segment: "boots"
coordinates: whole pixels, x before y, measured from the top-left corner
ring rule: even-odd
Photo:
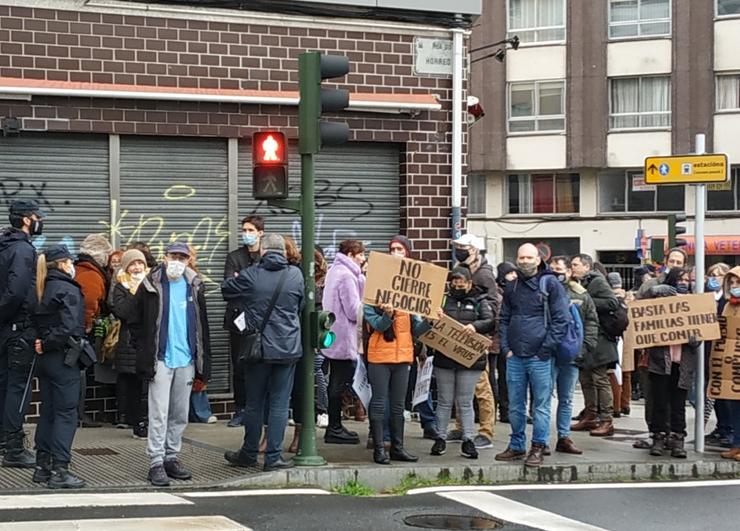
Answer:
[[[325,443],[330,444],[360,444],[359,437],[357,433],[346,429],[341,422],[341,412],[337,419],[333,418],[332,412],[337,411],[341,411],[342,405],[342,397],[329,396],[330,425],[326,430],[324,438]]]
[[[418,461],[418,457],[411,454],[406,451],[403,446],[404,434],[404,426],[405,420],[402,415],[400,418],[394,417],[390,418],[391,447],[390,452],[390,459],[397,461],[414,462]]]
[[[87,485],[85,481],[69,472],[67,463],[54,463],[52,469],[51,476],[47,484],[50,489],[74,489],[83,488]]]
[[[48,482],[51,476],[52,460],[51,454],[40,450],[36,451],[36,464],[34,473],[32,479],[33,482],[38,483],[44,483]]]
[[[652,440],[652,444],[650,450],[650,455],[658,457],[663,456],[663,452],[665,448],[666,440],[666,434],[662,432],[653,434]]]
[[[379,420],[370,420],[370,427],[372,435],[373,447],[373,459],[375,463],[385,465],[390,464],[390,459],[383,442],[383,419]]]
[[[6,443],[4,431],[3,431],[0,426],[0,457],[4,456],[6,449]]]
[[[6,451],[1,466],[15,468],[34,468],[36,463],[34,455],[24,448],[24,441],[25,435],[23,430],[10,434],[6,434]]]
[[[582,416],[581,420],[580,420],[571,427],[571,431],[588,431],[593,430],[599,427],[599,423],[598,418],[596,414],[592,412],[586,411]]]
[[[293,439],[289,446],[288,451],[290,453],[297,454],[299,449],[300,442],[301,424],[295,424],[294,429]]]
[[[670,453],[671,457],[684,459],[687,457],[687,453],[684,447],[684,435],[682,434],[672,432],[665,446],[670,449]]]
[[[358,422],[363,422],[367,420],[367,414],[365,409],[361,401],[358,397],[354,397],[353,400],[354,419]]]
[[[612,421],[604,421],[599,424],[597,428],[593,429],[589,432],[590,436],[600,437],[607,436],[612,436],[614,433],[614,427]]]

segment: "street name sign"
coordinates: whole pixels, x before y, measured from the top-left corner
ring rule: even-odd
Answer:
[[[645,184],[694,184],[726,182],[729,178],[729,162],[726,154],[707,154],[705,155],[688,155],[657,157],[646,157],[644,167]]]

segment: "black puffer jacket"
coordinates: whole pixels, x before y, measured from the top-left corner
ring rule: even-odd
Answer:
[[[494,316],[486,293],[482,295],[479,290],[473,289],[460,299],[456,299],[448,295],[443,306],[444,313],[464,325],[472,324],[479,334],[489,334],[494,328]],[[468,368],[449,358],[440,352],[434,350],[434,365],[439,368],[458,370],[484,370],[486,366],[486,356],[481,356],[472,366]]]
[[[39,338],[41,339],[44,355],[57,352],[62,353],[66,351],[69,337],[80,338],[85,337],[84,322],[84,302],[80,286],[69,275],[59,270],[53,269],[48,272],[45,288],[36,318]]]
[[[136,358],[140,347],[137,343],[137,337],[141,335],[141,324],[140,313],[137,308],[135,296],[131,291],[127,280],[121,279],[116,282],[113,288],[110,303],[112,312],[121,324],[118,343],[115,350],[114,367],[118,373],[127,374],[136,374]]]

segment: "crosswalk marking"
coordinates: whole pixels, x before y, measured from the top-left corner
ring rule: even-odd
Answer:
[[[87,519],[0,523],[0,531],[35,531],[46,528],[52,528],[56,531],[127,531],[139,529],[145,529],[149,531],[252,531],[251,529],[224,516],[186,516],[182,517],[134,518]]]
[[[602,528],[568,518],[488,492],[474,491],[458,491],[454,492],[438,493],[438,495],[456,502],[469,506],[486,513],[496,518],[512,523],[529,526],[546,531],[607,531]]]
[[[299,488],[293,489],[287,488],[285,489],[253,489],[241,490],[219,491],[209,491],[181,493],[177,494],[186,498],[210,498],[233,497],[265,496],[286,495],[330,495],[331,493],[323,489]]]
[[[40,509],[78,507],[142,506],[161,505],[190,505],[194,503],[180,497],[165,493],[89,493],[55,494],[15,495],[0,496],[0,511],[5,510]]]

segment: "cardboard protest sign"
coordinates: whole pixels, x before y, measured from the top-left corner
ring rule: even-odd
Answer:
[[[419,337],[419,341],[431,348],[440,352],[449,358],[469,368],[483,355],[487,355],[491,343],[490,339],[479,334],[470,334],[463,330],[464,325],[445,315],[435,322],[430,330]]]
[[[707,388],[707,397],[715,399],[721,399],[740,400],[740,317],[719,317],[722,339],[714,342],[710,357],[709,374],[709,380]]]
[[[412,401],[412,408],[428,399],[433,371],[433,364],[434,356],[427,358],[423,366],[417,369],[417,378]]]
[[[367,278],[365,286],[364,302],[374,306],[389,303],[396,309],[426,317],[436,317],[436,310],[442,306],[446,281],[448,273],[446,269],[426,262],[397,257],[387,254],[372,251],[369,256]]]
[[[708,293],[643,300],[636,300],[628,303],[629,325],[624,335],[625,343],[631,348],[647,348],[657,346],[675,345],[688,343],[692,336],[701,341],[718,339],[720,335],[715,298],[713,294]]]

